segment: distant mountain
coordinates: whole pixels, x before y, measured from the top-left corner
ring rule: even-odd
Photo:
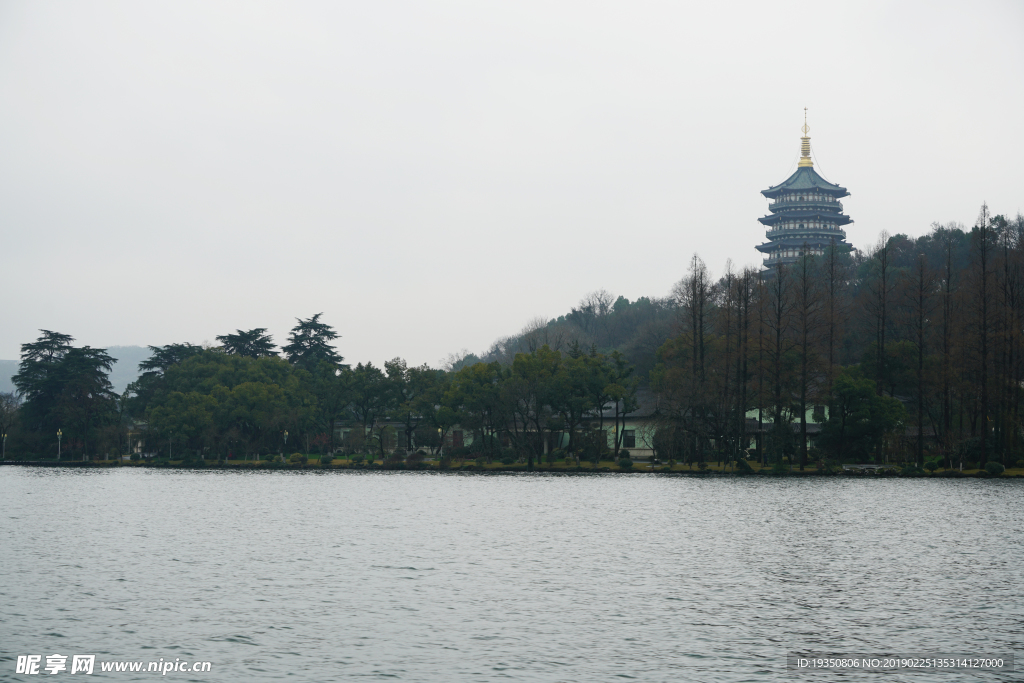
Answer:
[[[139,375],[138,364],[151,357],[151,352],[147,347],[137,346],[109,346],[107,352],[118,361],[114,366],[110,375],[110,380],[116,392],[122,393],[128,384],[136,380]]]
[[[0,360],[0,393],[5,393],[12,392],[16,389],[11,381],[11,377],[16,373],[18,369],[19,361],[13,360]]]
[[[149,348],[138,346],[113,346],[107,348],[107,352],[117,360],[110,374],[110,380],[116,392],[120,393],[139,376],[138,364],[151,356]],[[0,360],[0,392],[13,392],[15,388],[10,378],[18,372],[19,360]]]

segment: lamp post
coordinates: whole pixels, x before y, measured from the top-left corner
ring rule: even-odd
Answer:
[[[286,429],[283,433],[284,441],[284,450],[287,450],[287,446],[288,432]],[[282,453],[282,461],[286,461],[287,459],[283,452]]]
[[[59,428],[57,432],[58,444],[58,456],[57,460],[59,461],[60,460],[61,452],[61,446],[62,430]]]

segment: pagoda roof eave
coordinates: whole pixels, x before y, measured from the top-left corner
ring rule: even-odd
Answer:
[[[781,184],[769,188],[761,192],[765,197],[772,198],[784,193],[814,190],[827,193],[839,198],[849,195],[848,189],[826,181],[810,166],[798,167],[794,173]]]
[[[755,249],[763,253],[767,253],[779,248],[800,248],[805,245],[812,246],[826,246],[833,242],[840,244],[848,244],[843,239],[830,238],[822,236],[817,238],[807,238],[803,239],[785,238],[762,244],[755,246]]]
[[[758,219],[759,222],[765,225],[772,225],[786,219],[795,220],[808,220],[816,218],[836,223],[838,225],[846,225],[852,222],[849,216],[843,214],[839,214],[820,212],[803,212],[795,214],[790,214],[780,213],[767,215]]]

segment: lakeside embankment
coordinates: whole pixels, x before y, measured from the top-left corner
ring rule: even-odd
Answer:
[[[873,469],[848,469],[841,467],[807,467],[801,471],[797,465],[785,465],[780,468],[773,465],[763,466],[756,462],[746,461],[749,469],[735,466],[706,463],[704,467],[676,464],[672,466],[638,462],[629,467],[622,467],[611,461],[602,461],[596,465],[554,464],[537,464],[531,469],[522,463],[509,465],[501,463],[479,464],[472,462],[443,466],[435,462],[423,462],[411,465],[405,463],[357,462],[346,460],[336,460],[328,464],[321,464],[312,457],[309,462],[227,461],[206,460],[186,461],[135,461],[101,460],[86,461],[64,460],[0,460],[0,465],[90,468],[176,469],[190,470],[197,469],[254,471],[395,471],[426,472],[505,473],[598,474],[607,473],[632,474],[640,473],[673,476],[809,476],[871,478],[909,477],[938,479],[966,477],[1000,479],[1024,478],[1024,468],[1011,468],[998,475],[993,475],[983,469],[938,469],[933,473],[919,471],[914,468],[896,466]]]

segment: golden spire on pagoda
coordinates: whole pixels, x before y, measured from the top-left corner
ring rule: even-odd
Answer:
[[[801,129],[804,135],[801,139],[801,157],[798,163],[798,167],[813,167],[813,162],[810,156],[810,138],[808,135],[810,129],[807,123],[807,109],[805,106],[805,121]]]

